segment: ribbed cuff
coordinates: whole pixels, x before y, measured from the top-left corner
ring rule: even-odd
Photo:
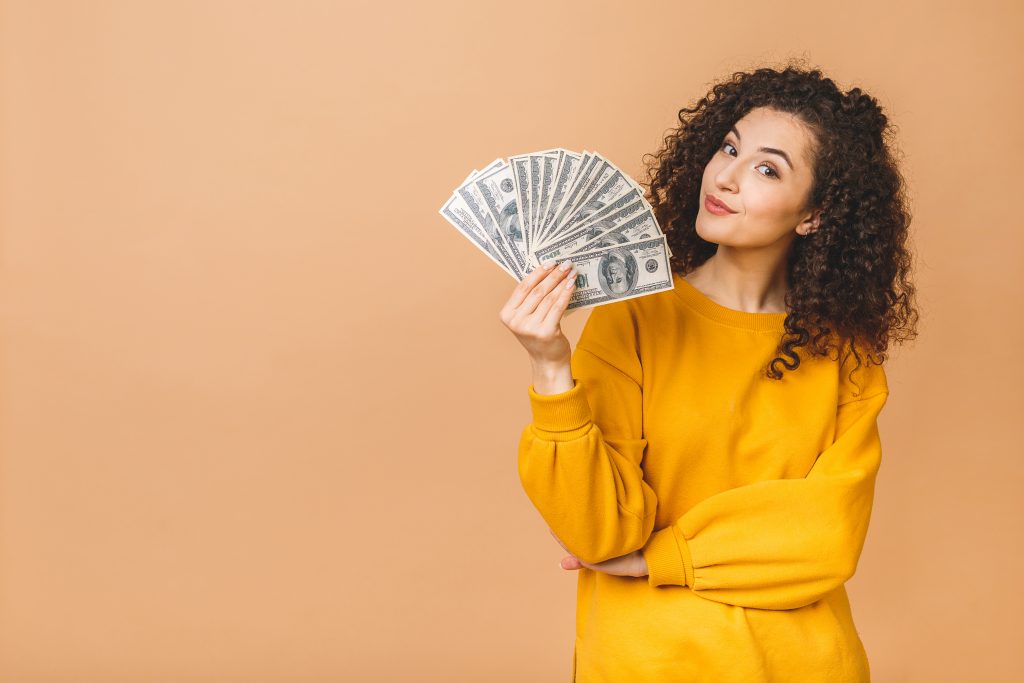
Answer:
[[[679,533],[673,524],[653,532],[642,552],[648,567],[648,581],[651,586],[672,585],[691,586],[693,581],[693,569],[688,545],[685,538]]]
[[[532,383],[528,388],[530,402],[533,419],[532,426],[539,437],[549,440],[562,441],[578,438],[588,431],[592,424],[592,413],[582,385],[579,381],[574,379],[574,387],[562,393],[546,395],[535,393]]]

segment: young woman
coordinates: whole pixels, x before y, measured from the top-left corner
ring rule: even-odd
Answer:
[[[528,351],[534,376],[528,391],[533,417],[519,442],[518,469],[525,491],[567,553],[560,566],[579,571],[573,680],[581,683],[731,681],[868,682],[868,658],[854,625],[844,584],[854,573],[866,537],[881,454],[877,418],[889,394],[883,365],[889,343],[916,337],[905,187],[887,139],[892,130],[876,100],[855,87],[844,93],[820,71],[792,67],[737,73],[679,114],[679,123],[648,167],[649,200],[672,249],[673,290],[594,307],[574,351],[559,326],[576,280],[571,272],[548,263],[517,284],[500,317]]]

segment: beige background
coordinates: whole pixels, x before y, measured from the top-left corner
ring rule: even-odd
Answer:
[[[857,84],[876,95],[898,126],[913,203],[922,319],[919,341],[894,353],[888,369],[892,397],[881,418],[884,454],[869,537],[849,592],[876,681],[1012,681],[1024,678],[1020,636],[1024,459],[1021,439],[1022,150],[1023,13],[1018,2],[713,3],[64,1],[0,0],[0,682],[565,681],[571,668],[576,574],[556,567],[563,555],[517,482],[516,444],[529,418],[527,356],[496,316],[515,283],[436,214],[470,169],[509,155],[556,146],[596,149],[634,175],[683,107],[727,73],[802,55],[848,88]],[[577,315],[564,326],[574,342],[587,315]]]

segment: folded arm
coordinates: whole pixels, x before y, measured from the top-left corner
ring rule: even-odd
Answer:
[[[845,582],[854,574],[867,532],[872,506],[875,480],[882,452],[876,419],[887,399],[887,389],[838,406],[835,442],[821,453],[805,478],[758,481],[705,498],[670,525],[654,532],[643,549],[649,572],[648,581],[653,586],[689,586],[696,594],[711,600],[739,606],[772,609],[791,609],[810,604]]]

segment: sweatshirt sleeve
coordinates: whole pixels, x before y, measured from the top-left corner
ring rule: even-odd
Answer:
[[[854,574],[867,533],[881,451],[877,418],[888,397],[887,387],[838,406],[835,441],[819,455],[806,477],[761,481],[731,489],[702,500],[673,523],[653,533],[643,549],[649,572],[648,581],[651,586],[683,585],[705,598],[730,605],[769,609],[793,609],[810,604],[847,581]]]
[[[655,491],[644,479],[641,464],[648,443],[643,436],[642,397],[642,369],[637,350],[635,322],[626,301],[596,307],[590,315],[571,358],[574,387],[560,394],[538,395],[531,384],[528,391],[533,421],[521,433],[518,451],[518,471],[524,491],[552,531],[573,554],[586,563],[596,563],[641,549],[653,531],[657,502]]]

